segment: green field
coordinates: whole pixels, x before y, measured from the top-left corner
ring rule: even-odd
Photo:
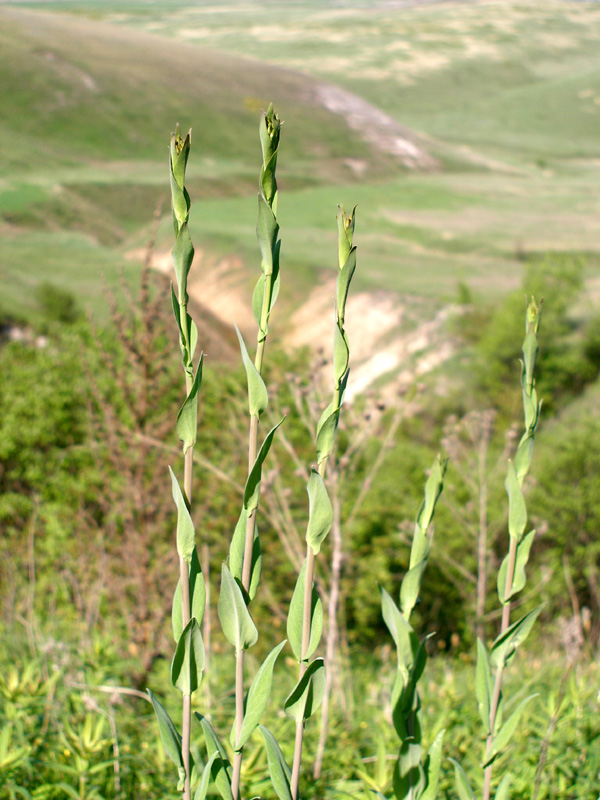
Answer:
[[[258,111],[272,99],[285,122],[279,169],[283,265],[298,278],[288,286],[290,305],[301,303],[308,289],[333,262],[335,204],[359,204],[360,281],[362,288],[394,290],[448,301],[460,280],[487,297],[519,283],[523,254],[562,250],[587,254],[590,281],[597,277],[598,251],[600,72],[597,56],[600,10],[594,3],[455,3],[396,10],[350,3],[345,6],[228,3],[217,6],[140,2],[125,3],[61,2],[0,3],[0,76],[11,89],[0,99],[0,213],[2,217],[4,306],[34,313],[26,291],[37,279],[72,288],[102,316],[98,272],[136,268],[126,256],[144,246],[157,202],[167,204],[166,142],[175,122],[194,127],[194,148],[190,169],[194,238],[209,259],[240,260],[246,275],[254,271],[255,188],[259,155],[255,131]],[[354,93],[414,132],[418,144],[438,162],[435,169],[409,170],[400,158],[377,148],[378,124],[350,127],[346,116],[324,107],[320,93],[330,82]],[[158,249],[169,250],[168,222],[159,231]]]
[[[308,722],[300,789],[305,800],[402,795],[393,772],[399,745],[412,770],[420,731],[400,719],[421,704],[425,747],[446,728],[438,800],[481,797],[486,730],[500,739],[524,699],[530,700],[508,749],[500,748],[493,784],[494,800],[597,800],[600,782],[599,647],[600,637],[600,429],[597,412],[600,395],[600,2],[499,0],[398,3],[391,0],[224,2],[169,0],[0,0],[0,627],[0,800],[177,800],[181,795],[145,691],[150,685],[180,726],[180,711],[169,694],[176,527],[168,463],[178,476],[185,470],[176,432],[193,424],[184,385],[168,286],[173,238],[168,138],[177,124],[194,130],[186,181],[191,197],[190,231],[197,252],[187,289],[204,359],[191,510],[208,592],[204,634],[210,668],[192,703],[224,736],[240,700],[215,592],[244,495],[256,478],[255,453],[247,453],[246,377],[253,405],[265,406],[259,377],[241,367],[234,320],[254,352],[256,325],[249,305],[261,259],[256,236],[260,112],[272,101],[284,121],[277,168],[282,290],[271,319],[263,376],[269,399],[258,433],[285,417],[264,467],[259,521],[264,581],[251,609],[261,640],[246,662],[246,683],[286,628],[296,569],[304,560],[306,521],[329,514],[304,487],[315,457],[315,424],[330,399],[331,347],[337,382],[330,410],[337,407],[344,335],[348,332],[351,371],[334,452],[325,471],[335,525],[317,561],[317,585],[337,649],[329,738],[321,779],[311,777],[320,725]],[[540,611],[531,637],[506,672],[501,705],[490,715],[492,689],[475,638],[491,643],[501,629],[496,577],[508,546],[517,554],[512,616]],[[437,453],[450,456],[427,571],[413,619],[423,650],[407,632],[401,581],[413,592],[422,575],[431,539],[413,564],[409,535],[431,509],[431,482],[422,505],[425,472]],[[357,272],[333,338],[332,311],[338,265],[337,206],[357,209]],[[280,708],[297,680],[290,651],[281,656],[266,718],[291,762],[295,727]],[[258,737],[244,745],[243,796],[276,797],[265,778],[267,757]],[[400,595],[404,623],[394,622],[401,655],[394,654],[377,586]],[[546,298],[541,317],[532,299],[520,373],[524,293]],[[465,765],[476,791],[456,791],[451,757]],[[194,722],[193,757],[205,762],[200,732]],[[540,343],[534,386],[543,403],[538,423],[531,373]],[[426,651],[430,657],[417,697],[412,692]],[[509,795],[496,785],[508,769],[514,776]]]

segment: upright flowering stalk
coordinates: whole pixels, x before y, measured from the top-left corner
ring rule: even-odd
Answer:
[[[279,226],[277,220],[277,185],[275,176],[281,124],[271,105],[261,119],[259,131],[262,153],[262,164],[259,182],[257,236],[261,254],[261,274],[253,295],[253,311],[258,326],[257,345],[254,361],[250,357],[242,335],[237,331],[247,377],[250,421],[249,429],[248,474],[240,517],[232,540],[228,564],[223,564],[221,591],[218,608],[220,620],[225,636],[235,649],[235,719],[231,730],[230,741],[234,754],[231,776],[231,793],[233,800],[240,798],[241,769],[244,745],[258,725],[268,700],[275,663],[284,642],[274,648],[258,671],[246,697],[244,692],[245,670],[245,651],[257,642],[258,634],[248,608],[256,593],[260,577],[262,560],[256,518],[260,497],[262,467],[270,449],[278,424],[270,430],[259,449],[258,434],[260,417],[268,406],[268,393],[261,374],[270,315],[279,290]]]
[[[439,777],[443,731],[439,733],[426,754],[422,748],[422,717],[418,683],[424,671],[427,659],[426,641],[420,641],[409,621],[418,599],[422,580],[432,542],[431,524],[437,502],[442,491],[446,462],[438,456],[433,465],[425,487],[425,495],[415,523],[408,570],[401,582],[398,606],[385,589],[381,589],[383,618],[393,638],[397,652],[397,671],[392,693],[392,714],[394,727],[401,744],[394,772],[393,788],[395,800],[435,800]]]
[[[525,698],[505,721],[503,711],[504,703],[502,689],[504,670],[532,629],[542,607],[535,609],[511,624],[510,617],[512,600],[526,585],[525,571],[536,530],[527,532],[527,511],[522,485],[530,467],[534,440],[541,408],[535,387],[535,368],[539,348],[537,337],[541,313],[541,308],[533,297],[527,302],[521,379],[525,429],[518,446],[514,461],[509,461],[505,483],[508,500],[508,518],[509,550],[498,572],[498,595],[503,610],[500,632],[489,651],[480,639],[477,643],[476,691],[478,708],[486,736],[486,742],[483,763],[483,800],[489,800],[491,796],[493,763],[505,750],[518,727],[522,711],[535,695]],[[459,764],[455,762],[455,780],[460,797],[470,798],[475,796],[467,775]],[[495,792],[496,800],[508,799],[511,776],[507,772]]]
[[[309,499],[309,516],[306,534],[306,555],[291,601],[287,624],[288,637],[299,667],[299,681],[284,704],[285,711],[296,723],[294,756],[289,785],[289,792],[293,800],[298,797],[300,769],[302,758],[304,724],[318,708],[326,695],[326,679],[324,661],[320,658],[310,661],[320,641],[323,624],[322,604],[314,586],[314,571],[315,559],[332,526],[333,512],[324,479],[328,460],[333,450],[341,406],[349,372],[349,347],[344,325],[346,304],[350,283],[356,267],[356,249],[352,244],[355,222],[354,211],[349,215],[339,206],[338,213],[338,266],[334,334],[334,380],[333,399],[323,413],[316,431],[317,468],[312,468],[307,487]],[[335,608],[328,611],[335,616]]]
[[[193,448],[196,443],[198,394],[202,377],[202,355],[195,370],[194,357],[198,335],[196,326],[188,313],[187,277],[193,261],[194,251],[188,228],[190,199],[184,183],[191,142],[191,131],[182,139],[178,128],[171,138],[170,149],[170,174],[175,241],[173,256],[177,287],[177,293],[172,289],[173,308],[179,331],[183,367],[185,376],[186,398],[177,416],[177,433],[183,444],[184,462],[183,492],[174,472],[170,469],[172,493],[177,510],[176,542],[179,559],[179,580],[174,597],[172,615],[173,634],[177,644],[171,667],[172,684],[181,691],[183,696],[182,729],[180,734],[164,708],[149,689],[149,694],[157,715],[161,737],[168,754],[178,768],[179,776],[178,789],[182,790],[184,800],[191,799],[191,770],[193,765],[190,753],[191,711],[191,696],[200,684],[205,664],[205,652],[201,632],[201,626],[205,605],[206,590],[195,543],[195,532],[190,512],[192,489]]]

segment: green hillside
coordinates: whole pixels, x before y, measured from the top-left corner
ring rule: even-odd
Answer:
[[[87,1],[0,4],[0,80],[12,89],[0,97],[0,208],[3,251],[3,306],[26,316],[37,313],[31,290],[41,279],[70,287],[102,316],[105,309],[98,276],[103,271],[111,283],[122,268],[134,281],[138,266],[125,256],[145,245],[156,206],[163,202],[164,221],[158,232],[158,250],[167,251],[171,242],[165,160],[168,135],[177,121],[195,130],[190,175],[195,240],[210,258],[240,259],[248,275],[255,267],[255,192],[259,154],[256,130],[259,110],[273,101],[284,123],[279,171],[284,268],[294,271],[290,302],[301,302],[322,271],[333,265],[335,204],[358,205],[363,287],[424,294],[442,301],[453,297],[459,280],[488,297],[519,283],[524,255],[554,251],[583,253],[593,282],[600,262],[597,229],[600,97],[600,69],[596,55],[600,9],[589,3],[451,3],[400,10],[384,7],[226,3],[217,6],[146,2],[108,3]],[[379,122],[367,115],[359,132],[353,103],[364,99],[416,132],[417,140],[438,159],[440,170],[408,171],[400,158],[378,149]],[[322,96],[322,79],[346,90],[344,114]]]
[[[34,311],[29,290],[37,279],[49,280],[93,299],[100,291],[99,270],[105,271],[110,281],[124,263],[123,254],[133,241],[142,243],[158,202],[169,200],[166,163],[168,137],[176,122],[194,129],[194,158],[190,170],[190,187],[195,199],[255,193],[260,155],[257,133],[258,113],[273,99],[286,123],[286,171],[283,186],[304,186],[353,180],[347,158],[364,160],[373,176],[384,175],[392,159],[369,150],[360,137],[349,129],[341,117],[307,103],[312,80],[295,73],[243,61],[143,33],[82,19],[2,7],[0,11],[0,82],[11,89],[0,98],[0,211],[2,215],[4,307],[26,315]],[[96,307],[99,312],[105,303],[101,297]]]

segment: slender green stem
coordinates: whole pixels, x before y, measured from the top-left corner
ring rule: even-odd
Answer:
[[[182,700],[182,757],[186,775],[184,785],[183,800],[191,800],[190,765],[191,721],[191,695],[184,694]],[[191,607],[189,577],[189,568],[184,559],[180,557],[179,561],[182,605],[182,621],[183,629],[189,623],[191,615]],[[191,510],[193,463],[193,446],[185,452],[184,463],[184,492],[188,506]],[[186,371],[186,391],[189,396],[192,388],[192,379]],[[187,307],[183,306],[184,319],[187,319]],[[187,323],[183,328],[187,335],[188,329]]]
[[[306,654],[309,648],[311,627],[312,609],[312,593],[314,578],[315,555],[311,547],[307,545],[306,559],[302,633],[301,660],[299,667],[299,678],[303,676],[307,669]],[[304,721],[299,720],[296,725],[295,743],[290,788],[293,800],[296,800],[298,796],[299,778],[303,746]],[[319,463],[318,468],[319,475],[324,479],[326,474],[328,456]],[[335,387],[333,401],[333,407],[338,409],[340,398],[340,389]]]
[[[236,715],[235,719],[236,729],[236,738],[240,736],[244,715],[244,662],[245,650],[238,650],[236,654],[235,693],[235,699]],[[239,793],[242,758],[242,751],[236,751],[234,755],[232,775],[232,793],[235,800],[237,800]]]
[[[491,755],[494,739],[494,731],[502,686],[504,669],[500,665],[496,672],[490,710],[490,733],[487,738],[486,745],[486,760]],[[509,596],[513,581],[517,554],[517,539],[511,536],[510,541],[505,588],[505,597]],[[491,785],[493,769],[493,765],[491,764],[484,769],[484,777],[483,800],[489,800],[491,795]],[[510,627],[510,618],[511,604],[508,600],[503,607],[501,629],[501,635]]]

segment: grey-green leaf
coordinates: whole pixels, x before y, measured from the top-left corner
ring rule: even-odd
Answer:
[[[193,616],[184,629],[178,643],[171,665],[171,678],[173,685],[179,689],[185,695],[191,695],[199,686],[205,666],[205,650],[200,628],[195,618]]]
[[[191,617],[194,617],[200,626],[203,619],[206,601],[206,588],[204,576],[201,570],[196,547],[194,549],[189,569],[190,605]],[[183,630],[182,613],[181,582],[178,581],[173,601],[172,614],[172,623],[174,639],[177,643]]]
[[[181,737],[176,728],[169,715],[162,705],[149,688],[147,691],[155,711],[157,717],[161,739],[168,755],[175,765],[180,771],[184,769],[181,748]]]
[[[273,211],[263,196],[259,193],[258,198],[258,219],[256,231],[262,257],[262,266],[265,276],[273,273],[273,252],[275,248],[279,226],[275,218]]]
[[[184,497],[178,482],[171,468],[169,467],[172,483],[172,490],[173,498],[177,507],[177,529],[176,533],[177,549],[179,556],[185,560],[187,564],[190,564],[195,547],[195,532],[193,523]]]
[[[306,559],[299,574],[291,601],[287,621],[287,635],[294,654],[299,663],[302,659],[303,654],[306,660],[314,653],[319,643],[322,634],[323,620],[323,612],[322,603],[314,586],[312,590],[312,605],[310,639],[307,653],[302,654],[303,617],[305,590]]]
[[[178,287],[178,297],[180,304],[187,302],[186,291],[188,274],[191,267],[194,255],[194,248],[190,236],[187,222],[183,222],[179,231],[173,250],[173,260]]]
[[[497,789],[495,796],[495,800],[510,800],[509,792],[512,781],[512,776],[510,773],[506,773],[502,779]]]
[[[421,585],[422,578],[426,565],[426,560],[423,560],[408,571],[404,577],[401,585],[400,594],[400,602],[402,613],[407,622],[409,622],[412,611],[418,599]]]
[[[399,668],[400,666],[408,679],[408,671],[412,666],[414,659],[419,647],[418,639],[411,626],[405,619],[391,597],[383,587],[380,587],[382,598],[382,612],[384,621],[394,640],[397,650]]]
[[[176,427],[177,433],[179,438],[183,443],[183,452],[186,453],[189,448],[194,446],[196,442],[197,432],[198,395],[202,379],[203,354],[202,353],[195,375],[190,392],[178,413]]]
[[[260,495],[260,486],[262,475],[262,466],[266,458],[271,447],[274,435],[277,429],[283,422],[285,417],[268,432],[261,447],[253,467],[248,477],[244,492],[244,507],[250,512],[258,507]]]
[[[233,800],[233,796],[231,788],[231,767],[225,750],[209,721],[197,712],[193,712],[200,723],[202,728],[205,740],[207,752],[209,758],[216,755],[211,772],[216,787],[223,800]]]
[[[453,763],[455,772],[455,783],[457,792],[460,800],[475,800],[475,796],[467,776],[463,768],[455,759],[450,758],[449,760]]]
[[[494,738],[491,752],[483,765],[485,767],[492,763],[495,759],[508,745],[518,726],[522,713],[529,702],[538,695],[534,693],[523,700],[502,726]]]
[[[336,298],[337,312],[340,325],[343,327],[345,316],[345,310],[349,288],[356,266],[356,247],[353,247],[349,254],[347,259],[344,265],[337,275]]]
[[[498,572],[497,585],[500,602],[504,604],[508,602],[519,592],[526,586],[526,575],[525,568],[529,559],[530,550],[537,531],[533,530],[525,535],[518,544],[512,586],[507,596],[505,596],[506,579],[508,567],[509,555],[505,557]]]
[[[290,786],[291,778],[291,771],[287,764],[276,740],[272,733],[265,727],[260,724],[259,729],[264,739],[266,747],[269,773],[273,787],[279,800],[293,800]]]
[[[519,543],[524,533],[527,522],[527,514],[525,501],[522,489],[518,481],[513,463],[509,461],[505,486],[508,495],[509,511],[508,527],[510,536],[516,538]]]
[[[541,611],[543,606],[539,606],[514,623],[502,634],[497,637],[492,647],[490,658],[491,665],[496,669],[503,667],[510,661],[516,650],[525,640],[531,631],[535,622]]]
[[[245,713],[239,738],[235,742],[235,721],[231,734],[231,743],[236,751],[241,750],[257,727],[266,708],[271,690],[274,666],[278,656],[285,644],[285,640],[271,651],[259,669],[250,687],[246,701]]]
[[[243,338],[236,324],[235,328],[239,342],[243,361],[246,372],[247,378],[249,401],[249,411],[252,416],[259,416],[268,407],[268,396],[265,384],[260,374],[249,355]]]
[[[233,577],[241,583],[242,579],[246,531],[248,516],[248,512],[246,508],[242,508],[241,513],[235,528],[230,547],[229,560],[229,568]],[[260,581],[260,577],[262,569],[262,555],[257,525],[255,521],[254,528],[254,538],[252,554],[252,560],[250,584],[248,594],[250,601],[254,599]]]
[[[310,718],[320,706],[325,692],[325,675],[324,662],[322,658],[318,658],[310,664],[298,683],[284,703],[284,710],[287,716],[293,719],[297,722],[304,721]]]
[[[429,749],[428,753],[427,770],[426,774],[427,784],[419,800],[436,800],[442,757],[442,747],[445,731],[443,728],[435,738]]]
[[[335,437],[339,416],[339,409],[332,410],[333,407],[331,403],[325,411],[317,428],[317,433],[316,452],[319,465],[324,459],[329,457],[333,451],[335,441]]]
[[[485,645],[477,638],[477,655],[475,687],[479,713],[484,727],[484,732],[487,736],[490,732],[490,721],[491,703],[493,688],[493,680]]]
[[[309,520],[306,535],[306,542],[315,555],[319,553],[322,543],[330,531],[333,519],[333,510],[323,478],[316,470],[312,468],[307,487],[309,498]]]
[[[218,605],[218,614],[224,634],[227,639],[238,652],[254,645],[258,638],[258,632],[245,603],[241,588],[231,574],[226,564],[222,565],[222,575],[221,590]]]
[[[214,752],[210,757],[206,763],[203,770],[200,782],[197,788],[194,796],[194,800],[205,800],[210,782],[212,777],[212,768],[215,761],[219,756],[218,752]]]
[[[337,387],[341,384],[342,380],[348,369],[349,361],[349,349],[346,335],[336,323],[334,334],[334,379]]]

